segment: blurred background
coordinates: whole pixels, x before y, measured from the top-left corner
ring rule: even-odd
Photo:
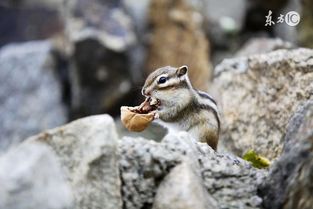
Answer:
[[[307,0],[155,0],[0,0],[0,152],[28,137],[49,128],[55,127],[84,116],[107,113],[116,118],[118,131],[122,135],[132,134],[121,127],[119,120],[120,105],[139,105],[144,98],[139,93],[146,76],[156,68],[168,65],[176,66],[189,65],[191,81],[196,88],[206,91],[210,91],[210,84],[214,76],[214,67],[226,58],[250,55],[282,48],[292,48],[300,46],[313,48],[313,1]],[[162,128],[154,126],[141,134],[149,138],[155,139],[166,132]],[[294,27],[287,23],[287,15],[291,10],[300,14],[301,22]]]

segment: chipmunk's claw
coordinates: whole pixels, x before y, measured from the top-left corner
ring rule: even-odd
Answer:
[[[155,111],[154,118],[155,119],[159,119],[159,114],[156,112]]]

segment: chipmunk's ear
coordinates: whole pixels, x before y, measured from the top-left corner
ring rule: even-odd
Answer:
[[[185,65],[182,66],[177,69],[177,73],[178,77],[180,77],[186,74],[188,70],[188,67]]]

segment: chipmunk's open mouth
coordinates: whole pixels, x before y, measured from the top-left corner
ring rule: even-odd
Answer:
[[[156,110],[160,110],[161,108],[161,101],[160,100],[153,97],[149,97],[148,100],[150,105],[156,108],[154,109]]]
[[[150,97],[149,96],[148,101],[151,106],[156,106],[157,107],[161,105],[161,104],[160,100],[153,97]]]
[[[161,104],[159,100],[151,97],[147,97],[144,102],[143,102],[136,108],[132,110],[133,112],[141,114],[147,114],[158,109]]]

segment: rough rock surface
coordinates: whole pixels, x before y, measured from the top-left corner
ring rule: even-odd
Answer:
[[[260,209],[262,200],[257,194],[257,187],[264,178],[266,172],[252,167],[245,161],[229,154],[217,153],[204,143],[198,143],[185,132],[181,132],[174,135],[167,135],[161,143],[140,138],[125,137],[119,140],[118,139],[113,120],[108,114],[89,117],[75,121],[61,127],[46,131],[38,135],[29,138],[20,146],[29,149],[35,145],[48,146],[52,149],[62,166],[63,174],[53,174],[53,163],[46,162],[45,155],[51,149],[43,150],[38,155],[34,152],[36,161],[44,163],[40,168],[45,170],[51,166],[52,174],[44,173],[45,178],[50,179],[65,177],[71,189],[73,196],[73,204],[70,208],[85,209],[89,208],[94,209],[102,208],[106,209],[169,208],[217,208],[221,209],[228,208],[233,209],[237,208]],[[25,152],[19,159],[25,159],[24,168],[37,172],[37,167],[28,165],[33,161],[31,155]],[[55,205],[63,206],[70,197],[65,196]],[[3,163],[14,168],[14,163],[8,160],[0,161],[0,168]],[[0,200],[7,198],[1,191],[7,188],[12,184],[0,189]],[[0,176],[7,176],[7,169],[0,169]],[[36,180],[37,175],[42,176],[38,171],[32,180]],[[28,204],[42,204],[37,202],[32,202]],[[15,185],[23,186],[20,181]],[[24,202],[20,207],[27,206]],[[166,199],[161,197],[168,194]],[[172,200],[176,203],[169,205]],[[13,152],[10,156],[15,156]]]
[[[189,159],[202,178],[202,182],[209,194],[217,204],[218,208],[259,208],[262,201],[256,194],[257,184],[264,178],[264,172],[254,169],[247,163],[231,155],[217,153],[205,144],[191,142],[191,139],[187,133],[180,133],[176,135],[167,135],[161,143],[145,140],[141,138],[136,139],[128,137],[121,139],[119,146],[120,162],[119,160],[122,183],[122,191],[124,204],[124,208],[130,209],[145,208],[151,208],[153,203],[157,187],[161,184],[162,185],[164,177],[177,165],[187,158]],[[176,192],[174,187],[171,193]],[[182,189],[180,186],[176,188]]]
[[[28,142],[41,142],[47,144],[54,150],[61,162],[65,171],[65,174],[73,190],[75,202],[75,208],[80,209],[94,208],[113,209],[120,209],[122,205],[120,190],[120,181],[117,158],[117,136],[114,123],[112,118],[106,115],[99,115],[78,120],[56,129],[50,130],[29,139]]]
[[[212,69],[209,60],[210,55],[209,50],[209,44],[201,27],[202,21],[201,15],[194,10],[186,1],[182,0],[170,1],[172,0],[152,0],[150,4],[149,24],[151,27],[151,36],[148,53],[146,67],[146,74],[149,74],[157,68],[170,65],[176,67],[187,65],[189,68],[189,74],[191,81],[196,88],[206,91],[212,77]]]
[[[33,209],[38,208],[51,209],[64,209],[71,208],[73,199],[70,187],[65,180],[65,177],[55,154],[46,146],[37,144],[23,144],[23,145],[13,149],[0,157],[0,180],[1,184],[0,189],[0,208],[11,209]]]
[[[67,118],[66,110],[62,102],[62,93],[61,87],[53,70],[53,65],[50,52],[51,48],[51,44],[46,41],[35,41],[22,44],[11,44],[0,49],[0,64],[1,68],[0,73],[0,113],[1,117],[0,130],[1,135],[0,144],[0,152],[12,145],[15,144],[28,137],[46,129],[60,125],[66,122]]]
[[[311,101],[300,107],[298,111],[294,114],[289,123],[285,137],[285,142],[283,151],[281,156],[271,169],[269,175],[259,189],[260,190],[259,194],[264,198],[263,206],[267,209],[307,209],[312,208],[313,202],[312,192],[313,184],[312,182],[313,172],[313,102]]]
[[[212,91],[218,94],[218,99],[222,107],[223,115],[223,129],[220,142],[230,150],[240,155],[252,148],[258,153],[272,159],[278,156],[281,152],[283,144],[283,137],[289,119],[301,102],[312,99],[313,95],[313,50],[305,49],[296,49],[294,50],[278,50],[270,53],[226,60],[216,67],[216,77],[212,86]]]
[[[183,161],[182,163],[173,168],[169,174],[165,178],[159,186],[157,190],[155,199],[153,205],[153,209],[165,209],[163,208],[172,209],[207,209],[205,208],[212,209],[217,208],[215,200],[211,197],[210,197],[202,184],[202,179],[193,171],[192,167],[188,161]]]
[[[135,38],[130,17],[124,11],[120,6],[122,1],[80,0],[68,5],[68,11],[66,17],[66,27],[69,32],[70,48],[72,48],[72,58],[70,61],[70,76],[72,95],[72,118],[76,118],[88,115],[102,113],[104,112],[116,115],[119,111],[120,106],[130,101],[133,101],[133,95],[130,95],[133,80],[130,75],[130,62],[128,54],[128,50],[131,45],[135,43]]]

